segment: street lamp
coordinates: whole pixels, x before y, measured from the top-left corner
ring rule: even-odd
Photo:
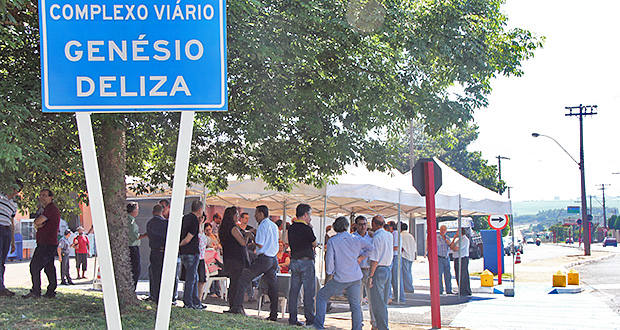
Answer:
[[[581,157],[581,162],[577,162],[573,156],[568,153],[564,147],[557,141],[553,138],[547,135],[536,133],[532,133],[532,136],[536,138],[540,136],[548,138],[552,140],[574,161],[578,166],[580,170],[581,180],[581,199],[582,219],[583,227],[588,233],[584,241],[584,254],[589,257],[590,253],[590,242],[591,238],[590,227],[590,220],[587,213],[587,205],[585,183],[585,172],[583,164],[583,149],[582,145],[580,149]]]

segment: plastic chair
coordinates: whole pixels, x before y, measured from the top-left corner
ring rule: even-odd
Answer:
[[[215,263],[215,259],[218,258],[217,252],[213,249],[210,248],[205,251],[206,276],[206,289],[203,294],[206,295],[211,285],[214,281],[218,281],[220,284],[220,297],[225,300],[227,299],[228,285],[229,280],[228,277],[222,276],[216,276],[220,269]],[[202,300],[205,298],[204,296],[199,298]]]
[[[278,273],[277,276],[278,298],[282,313],[282,319],[286,311],[290,287],[291,285],[291,274],[282,274]],[[267,296],[268,286],[261,275],[258,287],[258,314],[259,318],[262,310],[262,307],[265,296]]]

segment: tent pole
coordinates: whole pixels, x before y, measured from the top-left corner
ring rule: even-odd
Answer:
[[[459,275],[458,281],[459,286],[458,295],[460,299],[460,291],[461,293],[460,286],[462,285],[463,281],[463,275],[461,269],[461,261],[462,263],[460,252],[461,254],[461,249],[462,241],[459,237],[459,258],[455,258],[455,262],[458,262]],[[457,234],[459,235],[461,234],[462,220],[462,211],[461,198],[461,194],[459,194],[459,200],[458,221],[458,225]]]
[[[398,261],[397,266],[397,292],[396,294],[398,304],[403,300],[404,297],[400,297],[400,293],[402,280],[402,252],[401,229],[401,202],[400,204],[401,196],[401,191],[399,188],[398,203],[398,214],[397,219],[398,223],[397,228],[398,247],[397,258]]]
[[[327,201],[327,183],[324,190],[324,203],[323,216],[321,222],[319,236],[320,234],[320,240],[322,243],[322,252],[320,256],[319,262],[319,271],[320,269],[319,279],[325,279],[323,275],[324,275],[324,254],[326,246],[325,238],[326,234],[325,232],[326,224]]]
[[[286,198],[283,203],[283,227],[281,233],[282,241],[284,242],[285,233],[286,229],[286,225],[287,209],[287,203]]]

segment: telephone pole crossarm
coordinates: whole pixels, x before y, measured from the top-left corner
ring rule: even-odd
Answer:
[[[597,105],[589,105],[585,106],[581,104],[579,106],[567,107],[564,108],[570,111],[564,116],[579,116],[580,134],[580,160],[579,165],[581,177],[581,202],[583,227],[587,234],[584,239],[584,255],[588,256],[591,255],[590,247],[591,243],[591,222],[588,215],[587,208],[585,181],[585,173],[583,133],[583,117],[597,114],[594,109],[597,109]]]

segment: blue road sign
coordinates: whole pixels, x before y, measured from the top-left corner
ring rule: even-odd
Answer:
[[[43,112],[81,111],[98,112],[110,112],[186,110],[227,110],[226,35],[225,0],[98,0],[40,0],[39,7],[41,46]]]
[[[578,206],[567,206],[567,213],[573,213],[577,214],[580,213],[580,207]]]

